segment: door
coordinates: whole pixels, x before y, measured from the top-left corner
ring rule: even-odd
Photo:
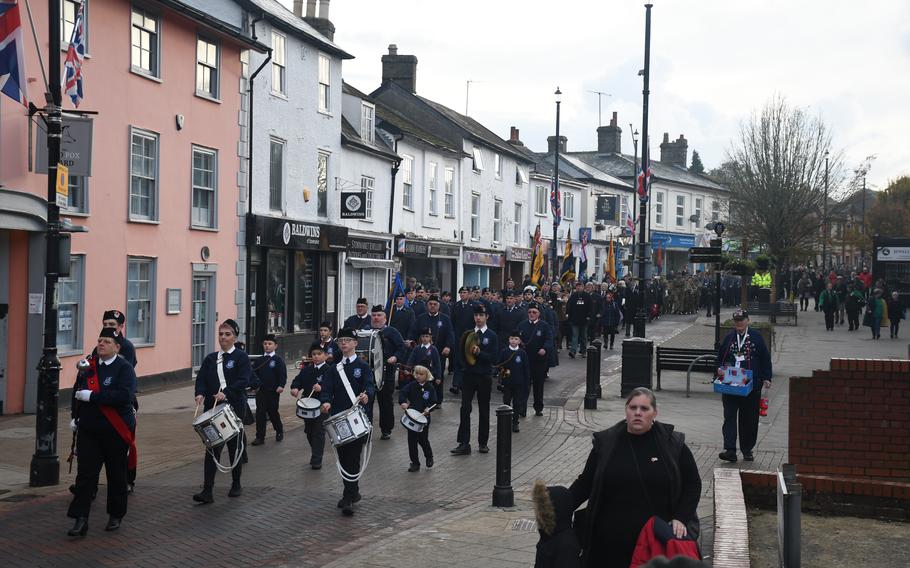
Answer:
[[[192,348],[192,365],[194,370],[198,369],[208,352],[213,351],[211,331],[213,300],[213,276],[195,276],[192,281]]]

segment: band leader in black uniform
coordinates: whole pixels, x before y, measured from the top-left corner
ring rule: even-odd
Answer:
[[[357,298],[355,309],[356,313],[346,319],[342,327],[357,330],[367,330],[371,329],[371,318],[368,312],[368,303],[366,298]]]
[[[66,515],[77,520],[68,532],[69,536],[85,536],[88,529],[88,521],[92,500],[97,491],[100,469],[104,464],[107,481],[107,511],[110,516],[105,531],[118,530],[127,510],[127,452],[132,440],[132,432],[135,422],[132,404],[136,389],[136,376],[131,364],[118,355],[119,350],[118,337],[114,329],[102,327],[96,347],[97,357],[93,360],[91,369],[81,375],[81,382],[74,385],[74,416],[70,424],[77,432],[78,467],[74,495]]]
[[[383,366],[383,387],[377,391],[377,396],[379,407],[379,420],[382,440],[389,440],[395,424],[394,404],[395,374],[398,363],[404,360],[404,340],[396,329],[387,325],[385,309],[382,305],[374,305],[371,310],[372,328],[378,330],[380,336],[384,361]]]
[[[338,332],[337,341],[341,350],[341,360],[337,365],[329,367],[325,373],[319,398],[322,403],[322,413],[335,415],[352,407],[355,403],[364,406],[368,417],[372,421],[372,403],[375,392],[375,386],[372,368],[360,359],[356,353],[357,340],[353,329],[345,328]],[[350,474],[355,475],[360,472],[360,457],[366,438],[361,438],[335,448],[338,456],[338,461],[342,468]],[[337,505],[346,517],[354,514],[353,504],[361,500],[359,489],[359,483],[343,480],[344,488],[343,494]],[[341,366],[355,396],[355,401],[350,400],[337,367]]]
[[[549,353],[554,350],[553,338],[554,334],[553,327],[540,319],[540,304],[531,301],[527,308],[528,318],[519,327],[522,343],[528,354],[533,395],[533,405],[536,416],[542,416],[543,404],[544,383],[549,367]]]
[[[467,455],[471,453],[470,439],[471,433],[471,415],[474,395],[477,394],[478,406],[478,444],[480,453],[488,453],[490,402],[492,387],[492,379],[493,365],[498,357],[498,339],[495,333],[487,327],[487,309],[481,304],[474,307],[475,333],[478,337],[478,344],[471,348],[476,359],[475,364],[469,365],[460,349],[458,355],[464,370],[460,416],[460,422],[457,436],[458,446],[450,452],[455,455]]]
[[[242,418],[247,408],[245,390],[249,385],[251,377],[251,368],[249,358],[245,352],[235,347],[240,326],[232,319],[227,319],[219,326],[218,333],[219,350],[206,356],[198,372],[195,383],[195,401],[197,405],[203,404],[206,411],[225,400],[230,404],[237,416]],[[214,501],[212,491],[217,470],[215,462],[210,453],[206,451],[204,462],[204,482],[202,491],[192,496],[194,501],[202,503],[210,503]],[[231,498],[242,495],[241,478],[242,463],[238,463],[232,471],[232,485],[228,494]],[[246,446],[245,431],[227,443],[230,460],[234,462],[239,440]],[[216,459],[220,458],[224,446],[220,446],[211,450],[214,454]],[[222,387],[219,375],[219,366],[224,378],[224,386]]]
[[[256,361],[254,371],[254,379],[259,385],[256,394],[256,411],[255,415],[256,433],[252,446],[263,444],[267,426],[267,420],[271,421],[276,433],[275,438],[278,443],[284,438],[283,425],[278,411],[280,396],[287,383],[287,370],[285,362],[276,352],[278,344],[274,334],[267,334],[263,341],[263,355]]]

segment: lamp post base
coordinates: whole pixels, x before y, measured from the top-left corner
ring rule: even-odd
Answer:
[[[58,456],[43,456],[33,455],[30,466],[30,478],[29,482],[30,486],[35,487],[51,486],[59,484],[59,479],[60,465]]]
[[[634,337],[645,338],[645,331],[647,320],[647,312],[645,308],[640,308],[636,314],[633,323],[633,333]]]

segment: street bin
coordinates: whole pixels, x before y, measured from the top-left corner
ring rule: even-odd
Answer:
[[[652,388],[653,350],[653,341],[648,339],[635,337],[623,340],[622,350],[621,396],[625,397],[630,392],[638,387]]]

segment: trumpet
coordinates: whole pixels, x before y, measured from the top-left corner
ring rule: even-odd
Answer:
[[[296,368],[301,369],[305,367],[305,366],[313,363],[313,361],[312,357],[306,356],[305,356],[297,363]]]

